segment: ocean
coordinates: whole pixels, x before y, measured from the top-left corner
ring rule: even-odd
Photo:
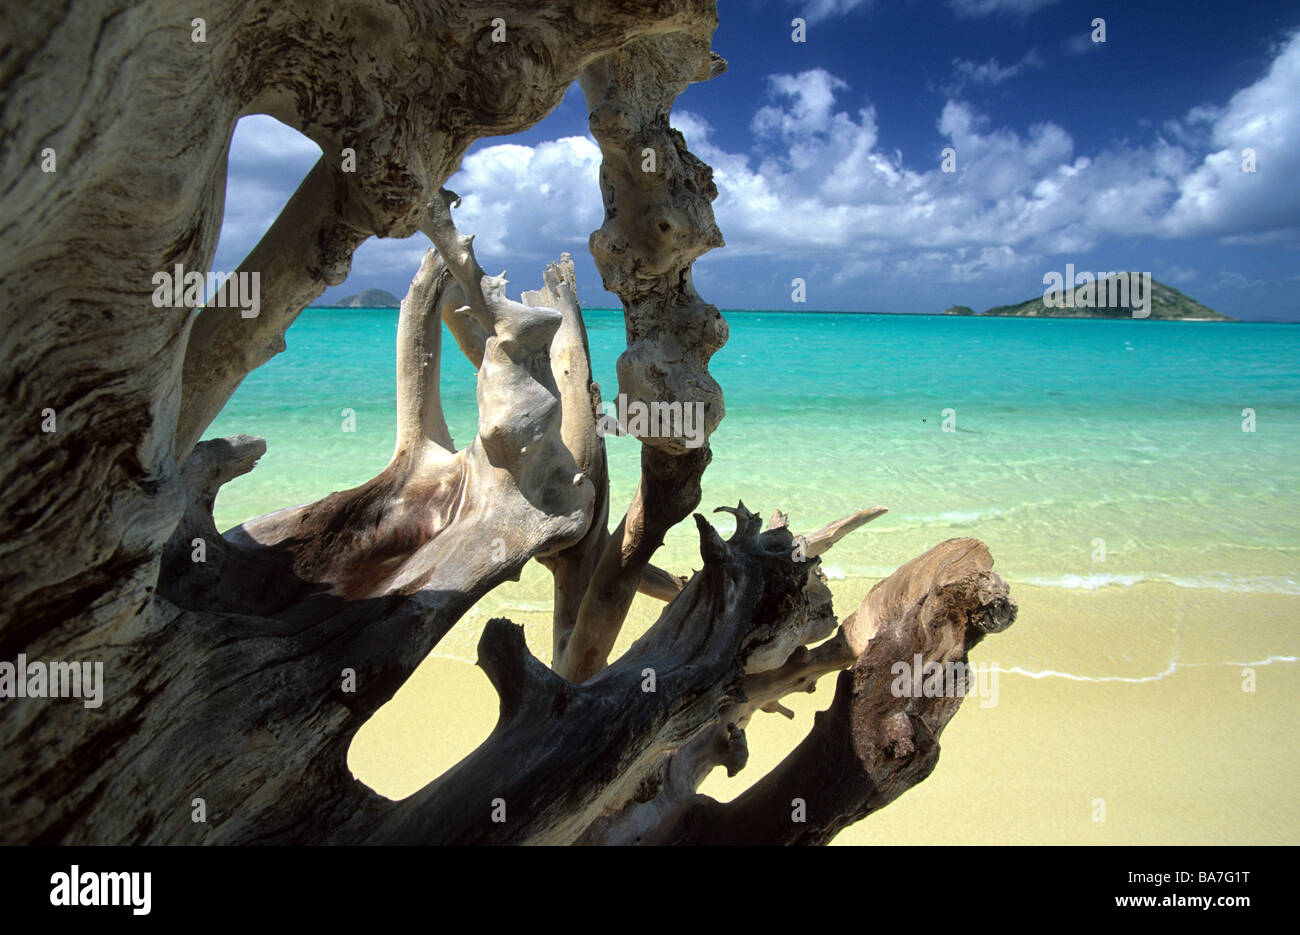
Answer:
[[[725,393],[726,416],[712,440],[714,458],[704,481],[703,510],[742,501],[764,515],[781,507],[798,530],[810,530],[864,506],[883,504],[892,512],[838,546],[825,560],[829,576],[879,577],[944,537],[974,535],[986,540],[1007,579],[1063,588],[1119,587],[1160,579],[1185,587],[1300,595],[1300,327],[1289,325],[917,316],[726,311],[732,335],[710,366]],[[216,507],[219,528],[360,483],[387,464],[394,444],[396,310],[308,309],[288,333],[288,350],[249,376],[208,433],[209,437],[245,432],[266,437],[269,450],[256,470],[223,489]],[[457,445],[471,440],[476,424],[473,370],[448,341],[443,377],[443,404]],[[608,401],[616,395],[615,361],[625,342],[621,313],[585,311],[596,376]],[[639,442],[610,436],[607,440],[615,509],[629,501],[637,479]],[[691,561],[695,533],[688,525],[668,541],[666,557]],[[355,412],[355,431],[343,431],[348,409]]]
[[[765,516],[778,507],[805,533],[864,506],[886,505],[890,512],[842,541],[822,559],[840,618],[852,611],[875,581],[945,538],[974,535],[987,543],[1021,610],[1015,626],[976,647],[971,661],[999,673],[994,698],[968,699],[943,735],[944,758],[934,775],[888,809],[839,835],[838,843],[1299,843],[1300,804],[1292,791],[1300,737],[1300,326],[1279,325],[730,311],[730,339],[710,363],[727,399],[699,507],[726,535],[734,522],[712,508],[741,501]],[[248,433],[266,437],[269,449],[255,470],[223,487],[215,505],[219,528],[358,484],[385,466],[394,444],[396,310],[307,309],[287,333],[288,350],[246,378],[206,437]],[[550,576],[535,564],[478,603],[354,741],[348,760],[357,777],[392,798],[412,793],[469,752],[492,730],[496,695],[473,663],[482,623],[501,614],[523,625],[532,652],[550,659]],[[797,719],[762,714],[749,728],[750,766],[732,779],[716,771],[701,790],[723,800],[741,792],[797,743],[834,690],[827,677],[815,693],[786,699]],[[449,340],[444,342],[443,401],[454,440],[463,446],[476,431],[474,372]],[[615,361],[625,342],[620,312],[586,310],[594,368],[606,401],[616,397]],[[614,525],[636,484],[640,454],[634,439],[608,437]],[[700,566],[693,523],[673,530],[655,563],[683,575]],[[653,622],[662,605],[641,595],[633,607],[615,653]]]

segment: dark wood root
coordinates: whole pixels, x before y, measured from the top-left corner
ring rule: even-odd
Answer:
[[[930,774],[939,758],[939,735],[958,708],[968,686],[964,679],[970,650],[987,635],[1011,626],[1017,611],[983,544],[971,538],[945,541],[878,584],[833,639],[810,650],[799,648],[782,667],[745,678],[745,701],[726,711],[692,743],[660,760],[656,794],[604,817],[585,838],[592,843],[754,844],[825,844],[844,828],[885,805]],[[818,713],[810,735],[772,771],[732,802],[720,803],[694,790],[714,766],[743,763],[743,727],[753,710],[794,691],[807,691],[820,675],[841,668],[848,659],[853,667],[840,673],[831,709]],[[868,642],[853,662],[851,624]],[[931,679],[937,671],[949,678],[938,691]]]
[[[812,604],[804,586],[812,566],[790,561],[791,535],[785,530],[760,533],[756,516],[751,515],[726,542],[697,514],[703,566],[650,629],[620,659],[580,686],[559,677],[528,654],[520,628],[500,619],[489,624],[480,642],[479,661],[501,696],[501,714],[493,734],[460,764],[412,797],[403,801],[366,841],[392,843],[568,843],[579,839],[602,813],[621,807],[644,793],[662,759],[716,719],[718,711],[742,699],[746,661],[789,626],[812,614],[828,614],[829,604]],[[507,821],[492,822],[493,800],[503,801]]]

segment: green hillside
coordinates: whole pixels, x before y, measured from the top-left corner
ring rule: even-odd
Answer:
[[[1114,274],[1107,279],[1094,284],[1090,296],[1087,284],[1064,292],[1063,300],[1064,307],[1049,307],[1042,294],[1018,304],[997,306],[981,313],[990,316],[1104,318],[1133,318],[1135,295],[1129,294],[1125,304],[1123,292],[1118,287],[1121,274]],[[1178,290],[1152,278],[1148,314],[1149,319],[1230,321],[1234,320],[1199,303]],[[944,314],[965,314],[964,307],[954,306]]]

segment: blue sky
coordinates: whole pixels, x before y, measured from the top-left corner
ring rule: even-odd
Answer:
[[[938,312],[955,303],[982,309],[1039,295],[1045,273],[1065,270],[1144,270],[1225,314],[1253,320],[1300,320],[1300,4],[1270,0],[1240,3],[1049,0],[723,0],[713,48],[729,60],[729,72],[682,94],[672,117],[695,153],[713,165],[720,194],[714,210],[728,245],[698,260],[694,279],[702,296],[722,308],[815,309],[900,313]],[[516,289],[536,288],[545,262],[566,251],[574,254],[582,303],[617,308],[617,298],[603,290],[585,243],[603,218],[596,178],[600,155],[587,132],[585,103],[576,85],[552,114],[525,134],[476,142],[447,186],[464,198],[456,217],[489,273],[507,269]],[[234,270],[320,154],[315,144],[268,117],[241,120],[232,145],[225,220],[214,269]],[[324,303],[370,287],[403,295],[428,243],[419,235],[404,241],[371,239],[357,252],[348,282],[325,292]],[[791,41],[793,17],[806,19],[806,43]],[[793,278],[806,279],[806,304],[792,302]],[[940,168],[945,146],[956,151],[956,172]],[[1095,18],[1105,19],[1105,43],[1091,41]],[[1255,173],[1241,171],[1245,148],[1255,150]]]

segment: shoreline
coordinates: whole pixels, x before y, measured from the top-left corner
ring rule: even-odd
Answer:
[[[1006,676],[998,706],[983,708],[969,698],[943,733],[940,762],[931,776],[882,811],[841,832],[832,842],[841,845],[888,844],[1300,844],[1300,804],[1285,783],[1260,784],[1259,776],[1293,774],[1300,722],[1277,723],[1259,716],[1258,698],[1229,691],[1232,673],[1203,669],[1186,671],[1154,684],[1120,683],[1101,685]],[[463,662],[430,656],[393,701],[357,733],[347,759],[356,777],[390,799],[409,796],[474,750],[491,732],[497,717],[497,698],[481,669]],[[787,697],[795,719],[760,713],[747,730],[750,761],[733,779],[716,769],[699,790],[724,802],[740,794],[777,764],[808,733],[814,713],[829,706],[835,679],[822,678],[815,693]],[[1293,709],[1300,701],[1300,667],[1286,666],[1272,673],[1268,705]],[[1204,698],[1227,698],[1206,717]]]
[[[1188,844],[1300,844],[1300,805],[1285,783],[1260,784],[1260,776],[1290,776],[1299,764],[1300,720],[1271,716],[1300,706],[1300,663],[1267,656],[1300,657],[1300,645],[1291,623],[1300,616],[1300,595],[1180,592],[1172,583],[1146,582],[1131,587],[1088,591],[1012,584],[1021,612],[1015,626],[972,651],[970,663],[998,669],[996,698],[968,697],[943,733],[941,761],[931,776],[883,811],[840,833],[836,844]],[[481,601],[379,713],[358,732],[347,760],[355,776],[382,794],[397,798],[411,794],[477,747],[495,726],[499,701],[485,675],[469,661],[486,618],[502,614],[523,625],[530,650],[545,662],[550,656],[550,610],[501,610],[517,598],[506,590],[496,601]],[[835,679],[823,676],[815,693],[785,698],[796,719],[760,713],[747,729],[750,763],[732,779],[716,769],[699,791],[726,801],[756,782],[807,734],[814,712],[830,705]],[[614,651],[619,655],[647,627],[663,604],[640,596]],[[831,581],[837,617],[846,617],[874,581]],[[1243,663],[1253,670],[1253,691],[1243,691]],[[1094,821],[1095,799],[1104,799],[1105,821]]]

